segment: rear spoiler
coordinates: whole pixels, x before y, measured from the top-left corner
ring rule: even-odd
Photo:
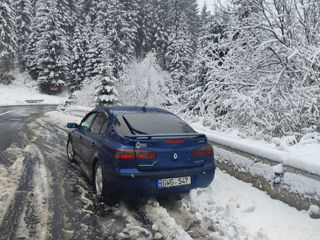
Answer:
[[[190,138],[205,138],[206,136],[205,134],[195,133],[185,133],[183,134],[154,134],[150,135],[146,134],[128,135],[125,135],[124,137],[132,139],[146,139],[173,139]]]

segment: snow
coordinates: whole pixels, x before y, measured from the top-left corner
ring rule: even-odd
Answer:
[[[319,239],[320,233],[320,219],[311,219],[306,211],[299,211],[277,200],[272,199],[264,192],[251,186],[251,184],[242,182],[227,174],[217,169],[215,178],[213,182],[208,188],[192,190],[189,197],[182,200],[185,207],[191,211],[195,211],[204,219],[210,219],[211,221],[206,220],[206,224],[213,224],[215,228],[219,230],[219,238],[224,239],[230,239],[275,240],[279,239],[302,240],[306,239],[311,240]],[[318,211],[318,207],[314,206],[308,211]]]
[[[278,147],[273,144],[262,141],[255,140],[249,139],[242,139],[238,136],[234,134],[228,134],[217,131],[212,130],[198,123],[191,123],[190,125],[197,131],[201,133],[205,133],[208,139],[219,144],[256,155],[265,158],[294,167],[300,169],[304,170],[310,173],[320,175],[320,135],[313,134],[312,136],[308,135],[303,138],[299,143],[291,146],[287,145],[282,142]],[[283,150],[279,150],[280,147]]]
[[[146,217],[155,223],[157,230],[159,230],[163,235],[165,239],[180,239],[187,240],[192,239],[181,226],[176,223],[175,219],[170,216],[165,208],[161,207],[158,202],[154,200],[150,200],[146,206],[145,205],[145,209]]]
[[[65,96],[52,96],[39,93],[35,85],[31,84],[25,84],[26,79],[26,75],[22,74],[15,74],[16,80],[12,84],[8,85],[4,85],[0,84],[0,106],[24,105],[30,105],[30,103],[27,103],[26,100],[43,100],[42,102],[36,104],[50,104],[57,105],[62,104],[65,100]]]
[[[24,158],[23,154],[22,149],[14,145],[11,145],[7,150],[6,148],[5,152],[11,155],[12,155],[15,160],[11,167],[7,168],[4,165],[0,164],[0,222],[1,222],[10,203],[13,198],[17,188],[18,187],[23,167],[23,162]],[[0,153],[0,158],[3,157],[1,151]]]

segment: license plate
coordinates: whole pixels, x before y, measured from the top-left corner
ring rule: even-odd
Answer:
[[[164,179],[158,179],[157,184],[159,189],[160,188],[166,188],[178,186],[184,185],[188,185],[191,184],[191,177],[189,176],[185,176],[187,177],[170,178]]]

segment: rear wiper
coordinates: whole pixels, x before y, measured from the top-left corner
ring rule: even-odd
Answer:
[[[147,134],[147,133],[140,131],[132,127],[126,118],[122,115],[122,117],[126,123],[128,127],[132,134]]]

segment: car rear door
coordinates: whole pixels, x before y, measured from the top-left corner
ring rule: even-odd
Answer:
[[[95,112],[91,112],[93,113],[90,113],[81,121],[79,129],[74,132],[73,141],[73,145],[76,155],[81,162],[83,162],[84,157],[83,154],[83,144],[84,136],[87,131],[90,131],[90,129],[94,119],[95,118],[97,113]]]
[[[107,120],[105,113],[99,112],[96,116],[94,120],[90,129],[84,133],[83,140],[83,149],[82,147],[83,153],[83,157],[84,163],[88,169],[90,169],[92,165],[92,161],[96,153],[99,142],[103,136],[102,137],[103,127],[104,127]]]

